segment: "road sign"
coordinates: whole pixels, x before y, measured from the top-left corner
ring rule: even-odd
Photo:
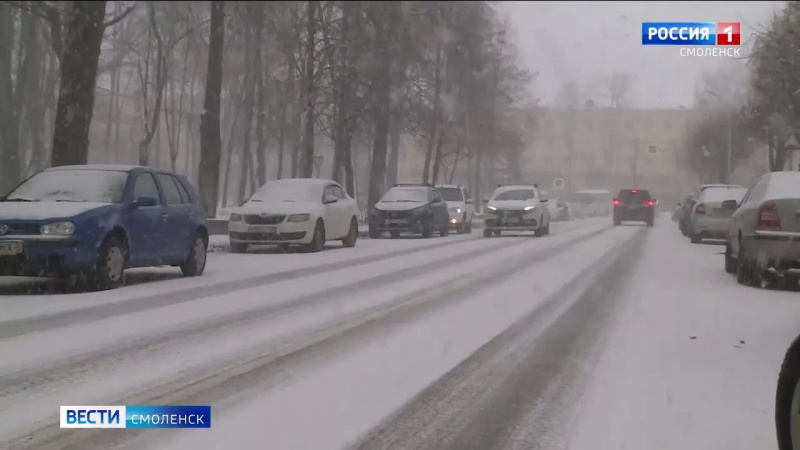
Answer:
[[[648,148],[648,154],[654,155],[652,154],[657,154],[657,146],[655,145],[649,145]]]
[[[554,188],[559,189],[563,189],[565,185],[564,179],[559,178],[555,178],[553,184]]]

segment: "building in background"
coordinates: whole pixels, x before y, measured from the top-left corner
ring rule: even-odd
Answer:
[[[545,179],[562,178],[565,184],[564,189],[573,192],[586,189],[607,189],[613,192],[619,188],[645,187],[664,196],[670,196],[676,192],[682,192],[697,181],[695,176],[685,164],[682,152],[692,124],[704,118],[709,113],[701,109],[654,109],[590,108],[568,109],[549,108],[526,112],[522,121],[528,124],[522,128],[529,134],[526,158],[534,177]]]

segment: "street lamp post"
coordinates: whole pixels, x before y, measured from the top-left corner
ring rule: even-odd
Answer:
[[[732,109],[728,116],[726,155],[726,170],[725,183],[729,185],[730,181],[732,162],[732,139],[734,116],[733,110]],[[715,92],[707,88],[706,92],[723,102],[726,106],[731,107],[731,105]]]

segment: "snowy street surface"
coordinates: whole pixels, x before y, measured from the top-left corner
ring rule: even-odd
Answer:
[[[360,240],[352,250],[333,244],[320,254],[262,252],[229,255],[217,237],[204,277],[186,280],[173,268],[130,271],[127,287],[113,291],[83,294],[53,294],[48,285],[22,286],[19,279],[0,280],[0,449],[245,449],[296,450],[353,449],[736,450],[775,449],[773,414],[775,383],[784,351],[800,330],[799,294],[744,288],[723,271],[722,245],[691,245],[667,218],[659,217],[654,228],[637,225],[613,227],[610,217],[552,224],[550,236],[483,238],[481,232],[440,238]],[[124,405],[129,404],[212,404],[211,430],[59,430],[59,405]]]

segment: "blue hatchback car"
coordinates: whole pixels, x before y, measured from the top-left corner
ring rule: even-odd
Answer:
[[[185,276],[197,276],[203,273],[206,263],[208,236],[205,213],[196,192],[185,177],[147,167],[107,165],[57,166],[40,172],[28,178],[0,200],[0,276],[7,275],[49,277],[71,277],[87,288],[102,290],[116,288],[124,284],[124,269],[129,268],[168,265],[180,267]]]

